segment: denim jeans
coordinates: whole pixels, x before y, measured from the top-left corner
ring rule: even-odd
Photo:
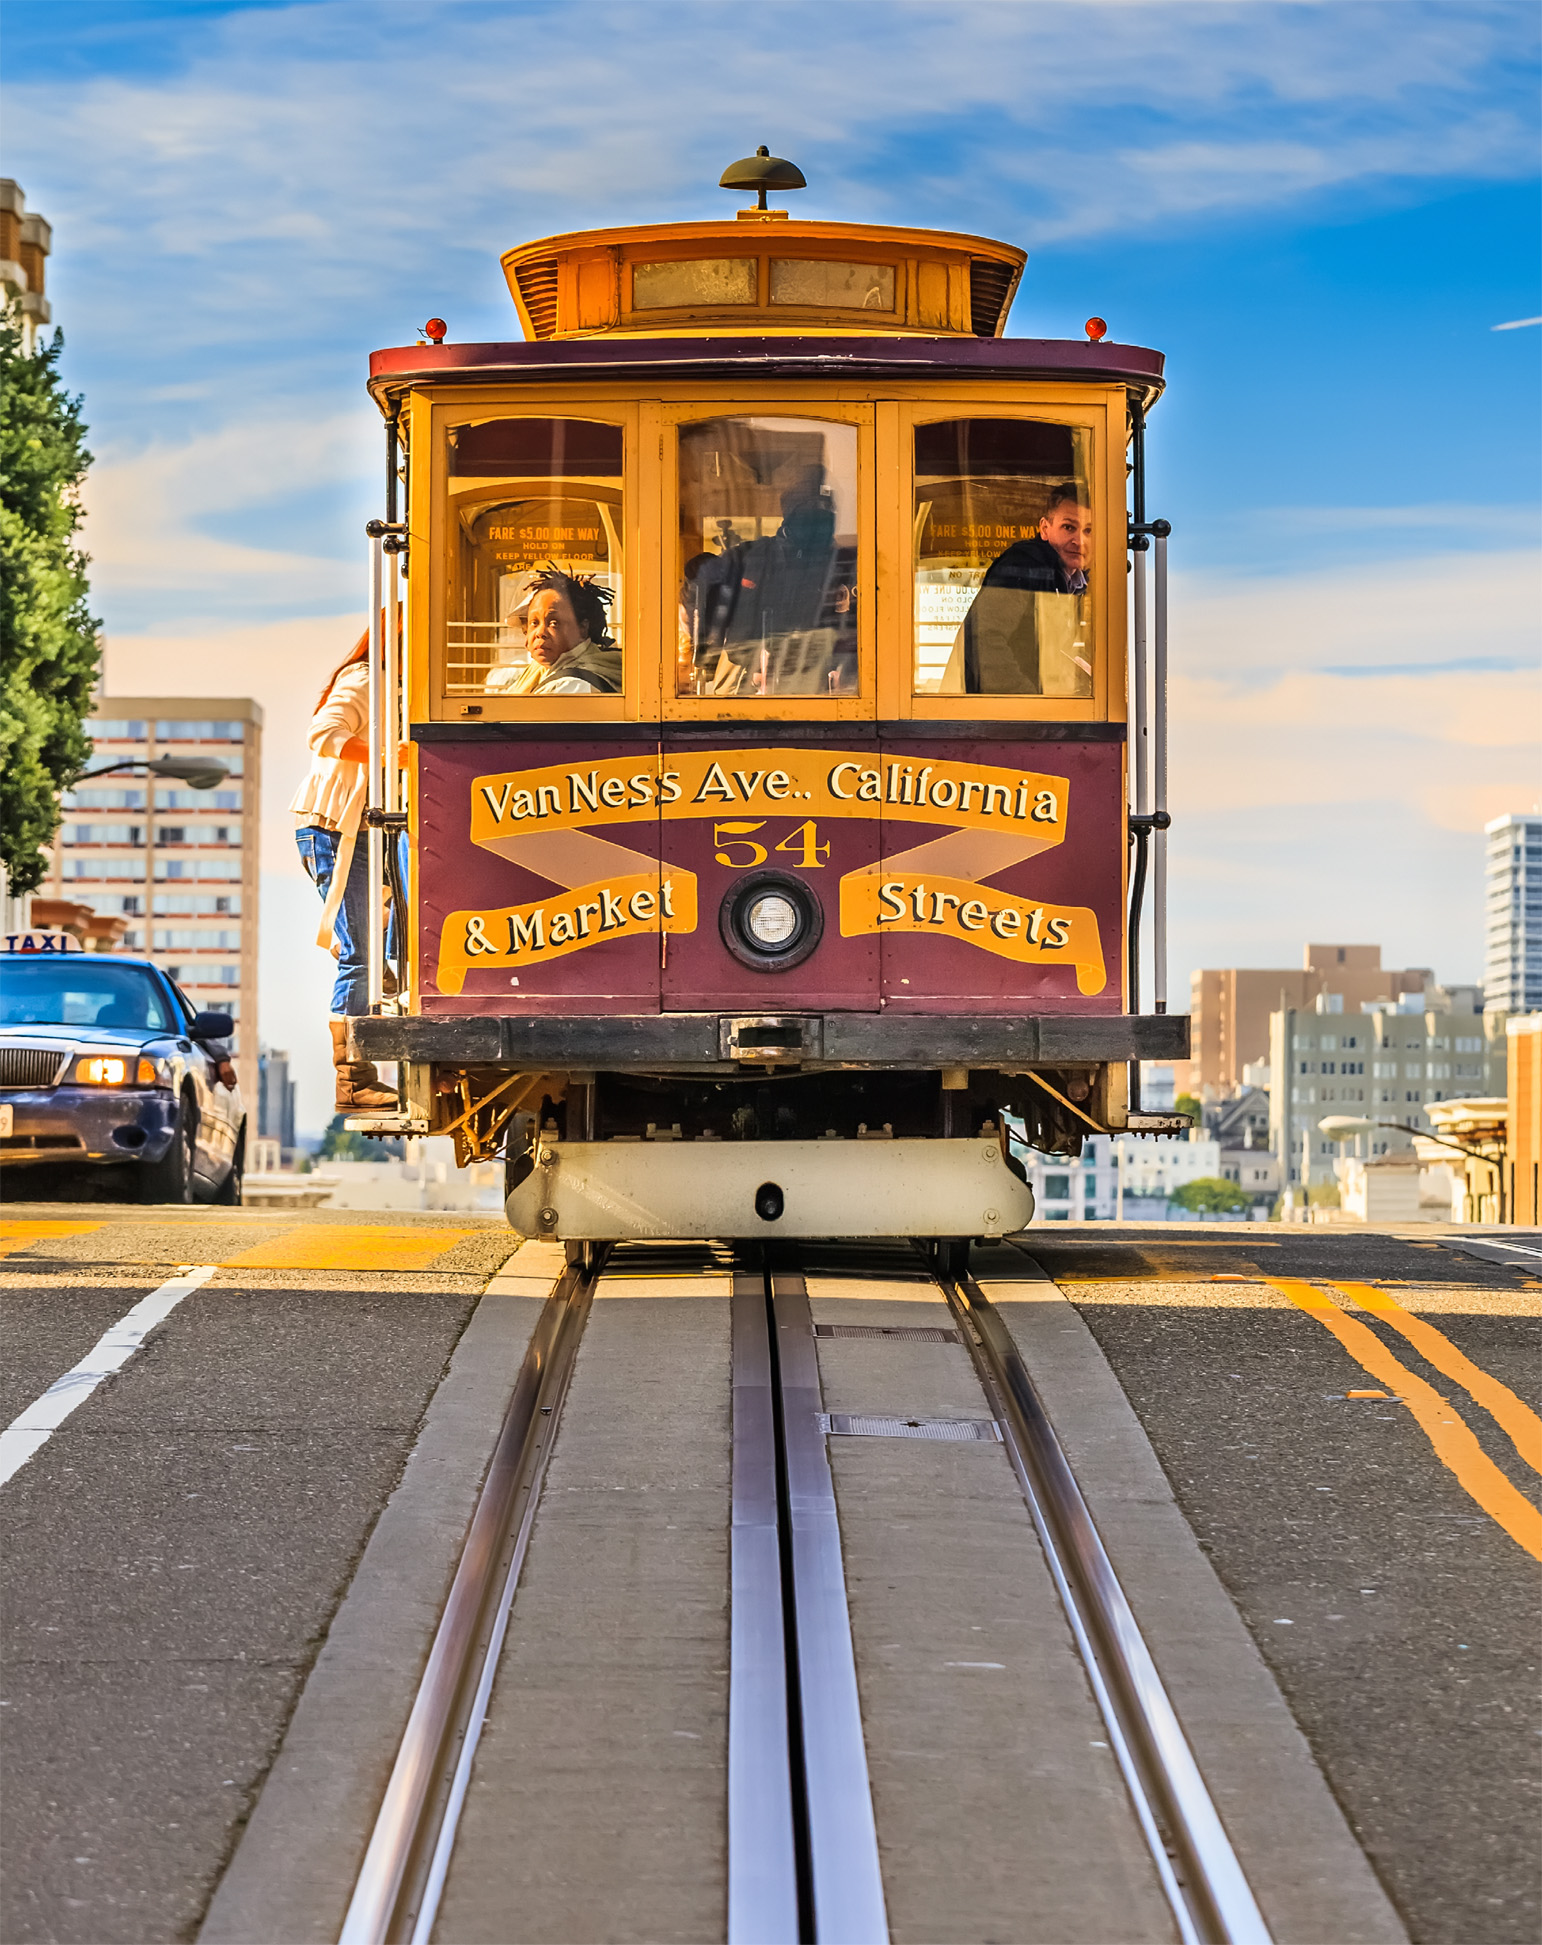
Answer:
[[[329,1011],[335,1017],[358,1017],[368,1012],[368,975],[367,952],[369,913],[368,841],[366,831],[359,830],[344,891],[334,922],[334,938],[338,948],[337,973]],[[342,838],[339,832],[319,827],[301,827],[295,834],[302,863],[325,903],[330,893]],[[396,916],[393,904],[386,939],[386,956],[395,956]],[[401,841],[402,875],[406,878],[405,839]]]

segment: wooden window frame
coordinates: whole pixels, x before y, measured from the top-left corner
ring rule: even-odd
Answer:
[[[1086,722],[1126,720],[1127,577],[1125,457],[1127,438],[1124,394],[1048,385],[1005,402],[998,387],[957,386],[947,394],[898,401],[879,421],[879,467],[883,477],[896,479],[899,490],[888,509],[889,525],[880,535],[880,584],[887,592],[886,611],[879,617],[885,640],[898,640],[900,653],[884,658],[881,714],[887,719]],[[1090,697],[989,695],[943,696],[914,692],[914,557],[915,435],[917,427],[973,417],[1002,418],[1072,426],[1090,431],[1097,526],[1092,578],[1094,647],[1093,693]]]
[[[663,721],[746,723],[757,721],[872,721],[877,715],[876,509],[875,406],[872,402],[787,390],[747,399],[741,387],[720,396],[673,400],[658,406],[661,465],[659,668]],[[852,425],[857,429],[857,579],[858,689],[856,695],[717,698],[675,695],[674,656],[666,621],[673,621],[674,604],[666,599],[678,577],[679,435],[684,425],[722,417],[805,419]]]
[[[513,398],[481,387],[413,397],[410,429],[412,468],[410,555],[429,563],[430,572],[409,573],[407,595],[409,653],[407,689],[412,720],[451,723],[550,723],[555,731],[566,724],[646,720],[655,713],[658,687],[656,602],[640,510],[650,485],[643,462],[643,408],[633,394],[614,387],[548,388]],[[622,690],[616,695],[532,697],[488,695],[479,701],[445,695],[444,666],[448,641],[446,602],[452,579],[450,553],[455,537],[449,505],[448,428],[507,419],[572,419],[619,426],[623,436],[622,507],[622,630],[624,649]]]

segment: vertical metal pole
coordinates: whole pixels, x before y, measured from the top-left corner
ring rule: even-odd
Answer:
[[[1132,687],[1132,758],[1135,810],[1139,815],[1149,814],[1148,749],[1147,602],[1144,537],[1137,536],[1133,559],[1133,613],[1131,681]]]
[[[1168,749],[1167,744],[1167,534],[1158,531],[1154,539],[1153,616],[1153,730],[1154,812],[1167,812]],[[1154,1011],[1159,1014],[1167,1012],[1167,831],[1159,825],[1153,832],[1153,959],[1152,974]]]
[[[382,638],[383,569],[384,559],[381,536],[375,535],[370,539],[369,682],[368,763],[366,805],[373,810],[382,809],[384,683],[382,665],[384,645]],[[368,912],[367,945],[369,1011],[378,1012],[383,995],[384,951],[384,913],[382,895],[384,854],[382,830],[372,825],[367,830]]]
[[[384,709],[383,714],[383,806],[389,813],[400,809],[399,778],[399,747],[401,739],[400,598],[398,555],[393,551],[389,554],[386,573],[385,650],[383,660]]]

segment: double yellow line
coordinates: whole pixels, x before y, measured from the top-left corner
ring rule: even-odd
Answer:
[[[1361,1366],[1407,1406],[1442,1462],[1481,1509],[1534,1558],[1542,1562],[1542,1512],[1525,1497],[1486,1452],[1457,1410],[1431,1385],[1406,1367],[1376,1333],[1315,1286],[1297,1278],[1263,1276],[1261,1280],[1282,1292],[1290,1301],[1329,1330]],[[1333,1287],[1402,1336],[1435,1368],[1484,1408],[1509,1439],[1525,1464],[1542,1476],[1542,1419],[1507,1387],[1472,1362],[1436,1327],[1407,1311],[1384,1292],[1363,1283],[1336,1281]]]

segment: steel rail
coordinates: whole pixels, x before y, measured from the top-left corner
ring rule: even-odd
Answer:
[[[1184,1945],[1271,1945],[1271,1936],[1066,1457],[1005,1323],[972,1276],[938,1277],[1000,1424],[1142,1829]]]
[[[505,1629],[576,1351],[590,1308],[599,1266],[583,1272],[576,1265],[564,1272],[541,1313],[524,1357],[340,1934],[340,1945],[382,1945],[397,1939],[425,1940],[431,1930]]]

